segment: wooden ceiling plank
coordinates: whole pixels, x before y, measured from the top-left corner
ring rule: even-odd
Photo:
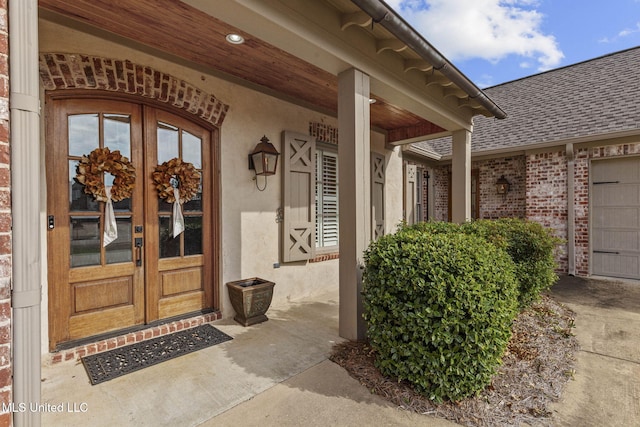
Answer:
[[[261,40],[185,3],[168,0],[143,1],[139,0],[75,0],[71,2],[63,0],[39,0],[40,7],[161,51],[264,88],[266,93],[281,94],[285,100],[299,100],[302,105],[317,106],[322,111],[330,111],[337,115],[337,76],[323,70]],[[373,127],[386,130],[408,128],[425,123],[424,119],[408,111],[380,100],[371,107],[371,123]],[[363,12],[342,14],[342,24],[366,26],[371,25],[371,18]],[[407,47],[396,39],[379,40],[378,49],[403,52]],[[232,45],[226,42],[225,35],[233,31],[244,36],[246,41],[240,45]],[[428,64],[408,61],[410,65],[422,70],[430,69]],[[444,77],[427,83],[446,85]]]

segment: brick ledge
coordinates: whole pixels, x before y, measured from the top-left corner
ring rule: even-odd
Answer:
[[[85,356],[99,353],[143,341],[153,338],[170,334],[181,330],[188,329],[207,323],[218,320],[222,317],[220,312],[213,312],[179,320],[141,330],[79,346],[47,354],[43,356],[45,363],[52,364],[56,364],[67,361],[78,361]]]
[[[309,260],[309,263],[313,263],[331,260],[338,259],[339,259],[339,253],[330,253],[328,254],[324,254],[318,255],[315,257]]]

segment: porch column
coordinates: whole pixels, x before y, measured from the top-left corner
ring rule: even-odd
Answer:
[[[366,326],[362,316],[362,274],[364,266],[363,254],[370,241],[370,135],[369,76],[355,69],[350,69],[339,74],[338,101],[338,115],[339,137],[338,151],[339,183],[339,228],[340,232],[339,243],[339,333],[341,337],[351,340],[365,339]]]
[[[40,220],[40,134],[40,112],[38,62],[38,0],[9,0],[10,84],[10,121],[12,224],[12,274],[13,390],[13,401],[16,407],[21,404],[40,403],[41,365],[40,331],[41,289],[40,231],[42,224]],[[40,413],[28,411],[14,413],[14,426],[40,426]]]
[[[452,139],[452,190],[451,194],[452,200],[452,222],[457,223],[462,223],[471,220],[471,132],[465,129],[453,132]]]

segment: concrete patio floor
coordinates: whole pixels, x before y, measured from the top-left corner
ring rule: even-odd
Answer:
[[[327,360],[333,345],[341,340],[338,334],[338,297],[336,291],[325,294],[308,301],[294,302],[285,307],[273,307],[268,311],[269,321],[245,328],[230,320],[217,321],[213,325],[235,339],[94,386],[90,384],[82,362],[64,362],[43,368],[42,394],[43,402],[55,405],[64,403],[65,411],[61,413],[48,412],[42,414],[42,426],[196,426],[200,425],[287,426],[365,425],[450,426],[455,424],[402,411],[369,392],[337,365]],[[77,408],[79,412],[67,412],[66,407]]]
[[[235,339],[92,387],[81,363],[65,362],[43,368],[42,396],[44,403],[78,408],[78,412],[42,413],[42,426],[262,426],[359,426],[363,425],[398,426],[456,426],[445,420],[406,412],[371,394],[343,369],[327,359],[333,345],[341,340],[338,335],[338,299],[337,290],[312,299],[269,309],[269,322],[245,328],[230,320],[215,322],[215,326]],[[552,426],[623,426],[640,425],[640,283],[563,277],[551,292],[557,299],[576,311],[576,333],[582,349],[578,352],[576,377],[569,382],[560,402],[553,405]]]
[[[559,402],[553,405],[554,426],[602,426],[615,427],[640,426],[640,281],[628,281],[594,278],[562,277],[560,281],[552,290],[552,296],[576,312],[575,333],[581,347],[577,354],[576,374],[573,380],[568,383]]]

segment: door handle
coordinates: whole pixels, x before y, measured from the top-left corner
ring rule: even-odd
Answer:
[[[142,254],[143,238],[137,237],[139,238],[135,238],[135,242],[136,260],[136,266],[141,266],[142,264]]]

